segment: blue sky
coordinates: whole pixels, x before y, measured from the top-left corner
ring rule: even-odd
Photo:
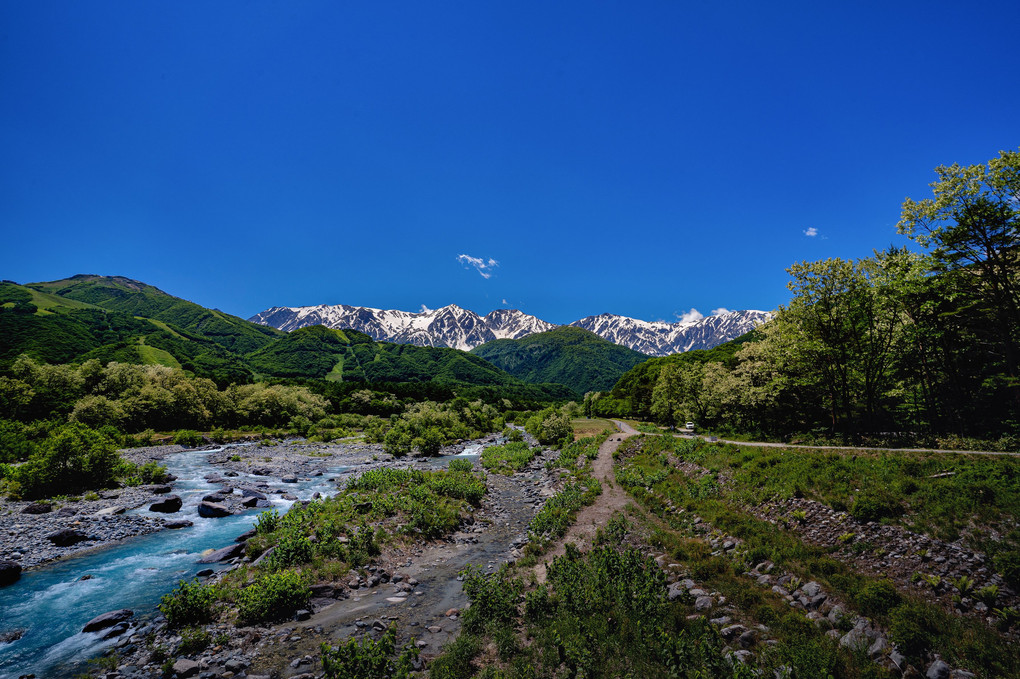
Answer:
[[[907,242],[894,231],[903,197],[926,198],[936,164],[977,164],[1020,144],[1020,51],[1015,38],[1020,2],[881,2],[426,2],[57,2],[0,2],[0,277],[24,283],[89,273],[130,276],[184,298],[245,317],[274,305],[337,303],[412,310],[454,303],[481,313],[509,306],[561,324],[602,311],[651,320],[675,320],[692,309],[772,309],[788,300],[786,268],[795,261],[869,256],[873,249]]]

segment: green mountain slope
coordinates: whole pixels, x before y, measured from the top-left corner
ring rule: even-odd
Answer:
[[[496,385],[519,384],[518,380],[480,358],[458,350],[377,342],[357,331],[330,329],[320,325],[294,330],[272,344],[248,355],[249,363],[260,373],[284,377],[324,378],[335,381],[463,383],[479,385]]]
[[[221,384],[250,381],[253,373],[242,358],[211,340],[157,320],[136,317],[122,312],[108,311],[94,305],[40,290],[3,281],[0,287],[0,369],[7,368],[21,353],[48,363],[73,363],[95,358],[103,362],[158,363],[189,370],[199,376],[209,377]]]
[[[288,333],[261,326],[169,295],[154,287],[124,278],[80,275],[67,279],[24,286],[5,281],[0,283],[0,371],[6,370],[23,353],[46,363],[78,363],[90,359],[180,367],[202,377],[212,378],[220,385],[249,382],[258,377],[323,379],[337,382],[402,383],[429,383],[511,391],[531,399],[568,398],[576,396],[561,385],[530,385],[510,375],[481,358],[458,350],[376,342],[367,335],[353,330],[338,331],[315,325]]]
[[[82,302],[107,310],[162,321],[212,341],[233,352],[241,354],[254,351],[270,344],[284,333],[276,329],[251,323],[243,319],[172,296],[152,286],[126,278],[79,274],[68,279],[26,284],[29,289],[60,296],[65,299]]]
[[[568,386],[580,394],[590,391],[607,390],[628,370],[647,360],[648,356],[608,341],[591,332],[581,328],[564,326],[542,333],[538,333],[516,340],[496,340],[477,347],[471,352],[514,376],[531,383],[554,382]]]

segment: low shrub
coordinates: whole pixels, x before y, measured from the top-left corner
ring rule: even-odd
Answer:
[[[237,596],[239,623],[251,623],[275,620],[291,614],[308,603],[311,595],[310,589],[298,572],[291,570],[265,574],[258,578],[255,583],[241,590]]]
[[[856,603],[862,613],[873,616],[884,616],[901,603],[901,597],[894,584],[888,579],[869,582],[863,586],[856,596]]]
[[[212,619],[212,606],[216,598],[215,590],[212,586],[203,584],[196,581],[189,582],[181,580],[176,588],[168,594],[163,596],[158,607],[161,613],[166,617],[168,625],[173,628],[206,623]]]
[[[854,501],[850,509],[851,515],[860,522],[878,521],[884,518],[892,518],[902,513],[902,508],[892,496],[872,491],[861,493]]]
[[[417,647],[410,643],[405,646],[397,657],[395,653],[396,627],[392,624],[378,641],[366,636],[360,641],[350,638],[335,649],[324,643],[321,648],[323,669],[327,679],[406,679],[413,672],[419,653]]]
[[[180,634],[182,639],[178,652],[185,655],[190,655],[200,652],[209,646],[212,641],[212,635],[201,627],[193,626],[182,629]]]
[[[466,472],[470,473],[473,469],[473,465],[471,461],[461,458],[459,459],[455,459],[450,462],[448,469],[453,472]]]
[[[181,429],[176,432],[172,438],[172,442],[177,445],[192,447],[198,446],[203,444],[204,440],[201,434],[193,430]]]

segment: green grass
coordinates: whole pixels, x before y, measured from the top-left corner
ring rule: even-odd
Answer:
[[[859,574],[849,566],[832,558],[825,549],[804,544],[794,532],[760,520],[741,509],[751,493],[752,469],[741,483],[720,484],[714,471],[695,477],[679,470],[672,463],[672,458],[682,458],[709,468],[728,471],[750,465],[742,449],[662,436],[633,438],[620,448],[616,479],[648,510],[664,521],[655,538],[674,558],[685,563],[696,580],[716,589],[751,612],[761,622],[773,628],[786,617],[741,572],[766,559],[805,579],[814,579],[839,598],[910,639],[916,654],[921,639],[930,648],[942,651],[948,662],[993,676],[1015,676],[1020,667],[1020,653],[981,622],[947,614],[940,608],[911,598],[906,592],[891,596],[887,582]],[[721,532],[743,540],[738,558],[712,557],[706,544],[695,537],[689,517],[693,513]],[[759,484],[782,484],[784,468],[779,462],[754,471]],[[790,619],[783,624],[794,630],[800,622]]]
[[[486,470],[505,475],[510,475],[521,470],[535,458],[535,452],[525,441],[512,441],[505,444],[486,447],[481,454],[481,464]]]
[[[181,369],[182,367],[179,361],[170,353],[162,349],[146,345],[142,339],[137,347],[137,351],[142,364],[155,364],[168,366],[174,368]]]

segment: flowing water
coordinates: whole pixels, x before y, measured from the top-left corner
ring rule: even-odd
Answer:
[[[224,569],[224,564],[197,564],[204,551],[231,545],[236,537],[250,528],[262,510],[252,510],[228,517],[207,519],[198,516],[196,508],[202,497],[223,485],[208,483],[203,475],[222,471],[207,462],[209,451],[189,451],[170,456],[163,462],[171,473],[178,477],[173,490],[185,502],[180,512],[163,517],[186,518],[194,522],[192,527],[176,530],[166,530],[133,539],[24,573],[18,582],[0,590],[0,634],[14,630],[24,630],[21,638],[10,643],[0,643],[0,679],[13,679],[32,672],[38,677],[65,677],[83,671],[83,663],[120,639],[105,641],[97,634],[79,632],[89,620],[108,611],[124,608],[135,610],[135,619],[154,615],[161,596],[174,588],[181,579],[191,579],[200,569]],[[345,471],[337,467],[321,477],[286,485],[271,477],[237,477],[230,480],[241,485],[265,482],[306,500],[316,492],[331,494],[337,487],[326,480]],[[268,497],[282,513],[292,504],[275,494]],[[133,512],[148,513],[147,505]]]

